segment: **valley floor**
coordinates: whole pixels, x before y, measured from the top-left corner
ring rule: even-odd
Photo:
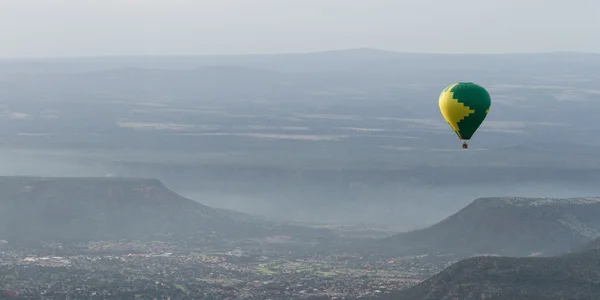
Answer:
[[[423,256],[419,257],[366,257],[350,253],[333,253],[309,251],[286,244],[286,237],[276,236],[265,239],[238,241],[219,240],[179,239],[167,239],[148,241],[103,241],[83,243],[39,245],[34,248],[7,244],[0,248],[0,283],[5,295],[19,295],[23,298],[50,299],[80,298],[91,299],[199,299],[298,299],[325,296],[331,298],[353,297],[388,293],[414,285],[450,264],[450,259]]]

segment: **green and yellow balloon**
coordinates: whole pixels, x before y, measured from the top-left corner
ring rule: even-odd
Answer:
[[[491,97],[487,90],[481,86],[470,82],[461,82],[445,87],[439,98],[439,104],[442,115],[460,139],[464,141],[463,148],[468,148],[466,141],[471,139],[471,138],[485,119],[489,111],[491,104]]]

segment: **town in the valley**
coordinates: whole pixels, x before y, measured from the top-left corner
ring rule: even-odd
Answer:
[[[192,239],[173,239],[126,241],[109,241],[58,243],[33,246],[18,245],[3,241],[0,250],[0,276],[4,295],[41,299],[81,299],[189,299],[293,299],[326,297],[330,299],[382,294],[412,286],[450,264],[449,258],[424,256],[402,257],[370,257],[358,254],[309,251],[300,249],[294,252],[294,247],[281,248],[286,242],[287,236],[275,236],[260,240],[237,242],[224,240],[202,244]]]

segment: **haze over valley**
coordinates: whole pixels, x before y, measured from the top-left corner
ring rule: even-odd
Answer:
[[[478,197],[501,196],[570,197],[598,195],[598,126],[596,121],[599,54],[566,53],[483,55],[410,54],[364,48],[304,54],[225,56],[150,57],[114,57],[0,62],[0,79],[3,104],[0,130],[2,134],[1,175],[58,176],[103,176],[155,178],[182,195],[213,207],[226,208],[281,220],[326,224],[385,224],[400,230],[422,228],[450,215]],[[441,88],[454,81],[472,81],[486,87],[492,96],[492,108],[465,152],[438,110],[437,101]]]
[[[501,299],[553,299],[567,295],[584,300],[599,292],[590,263],[597,257],[600,165],[597,114],[600,55],[579,53],[484,55],[413,54],[360,48],[315,53],[229,56],[152,56],[19,60],[0,61],[1,132],[0,175],[0,290],[8,297],[53,299],[103,297],[129,298],[226,299],[456,299]],[[439,112],[437,100],[442,88],[456,81],[477,82],[493,95],[490,113],[465,150]]]

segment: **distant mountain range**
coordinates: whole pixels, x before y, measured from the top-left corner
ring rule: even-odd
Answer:
[[[158,180],[150,179],[104,178],[49,178],[27,177],[0,177],[0,239],[11,241],[49,241],[53,242],[104,239],[133,238],[141,238],[162,233],[177,234],[187,234],[199,232],[211,232],[238,237],[256,237],[280,234],[285,234],[295,237],[301,237],[306,235],[310,238],[331,237],[328,230],[281,224],[268,222],[260,218],[231,211],[212,208],[180,196],[167,188]]]
[[[326,51],[302,53],[259,54],[237,55],[193,55],[179,56],[175,55],[155,56],[117,56],[40,59],[0,60],[5,71],[45,71],[76,72],[123,67],[139,67],[179,69],[184,69],[215,65],[231,65],[294,71],[315,71],[336,70],[359,67],[379,63],[388,63],[403,64],[410,67],[420,65],[441,63],[443,67],[462,66],[467,66],[473,68],[506,67],[506,61],[513,61],[521,63],[527,67],[553,62],[561,63],[565,62],[572,63],[591,62],[600,63],[600,55],[595,53],[569,52],[525,53],[499,54],[448,54],[399,52],[368,48],[354,48]]]
[[[398,234],[381,240],[372,241],[368,247],[371,251],[379,251],[391,254],[414,254],[433,253],[444,254],[448,253],[464,255],[493,254],[509,256],[554,255],[582,246],[600,235],[600,198],[580,198],[558,199],[534,198],[480,198],[456,213],[434,225],[423,229]]]

